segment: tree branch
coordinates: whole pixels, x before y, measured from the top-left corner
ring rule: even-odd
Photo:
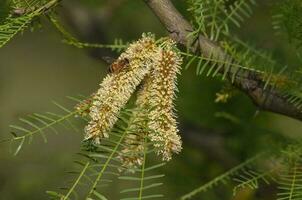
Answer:
[[[232,60],[229,55],[227,55],[219,45],[200,34],[197,41],[190,41],[187,35],[194,30],[193,28],[189,23],[179,12],[174,6],[170,0],[145,0],[146,3],[159,19],[166,28],[170,34],[170,37],[180,44],[192,46],[191,51],[195,53],[200,53],[204,56],[228,61]],[[302,108],[299,108],[290,103],[278,89],[271,87],[264,88],[265,83],[261,77],[261,75],[255,72],[246,71],[236,71],[236,77],[232,84],[250,97],[254,104],[262,110],[280,114],[302,121]],[[228,73],[228,78],[231,82],[232,73]],[[224,69],[222,68],[219,73],[224,73]]]

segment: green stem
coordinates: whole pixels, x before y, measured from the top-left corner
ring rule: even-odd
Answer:
[[[297,175],[297,161],[295,161],[293,174],[293,178],[291,184],[291,188],[289,194],[289,200],[292,200],[294,197],[294,191],[296,187],[295,187]]]
[[[77,179],[68,192],[64,197],[62,200],[67,200],[70,195],[78,184],[80,180],[83,176],[87,169],[90,164],[90,162],[87,162],[81,173],[78,177]]]
[[[144,139],[144,145],[143,143],[144,149],[144,155],[142,167],[141,179],[140,184],[139,199],[140,200],[142,199],[143,192],[144,182],[145,169],[146,157],[146,148],[147,150],[145,143],[146,145],[146,136]]]
[[[201,192],[205,191],[208,189],[212,188],[212,187],[220,182],[222,182],[240,170],[252,163],[264,154],[265,153],[261,153],[249,159],[233,168],[221,175],[215,178],[209,182],[195,189],[187,194],[186,194],[181,197],[180,196],[180,200],[186,200],[190,199],[194,196]]]
[[[86,195],[86,200],[88,200],[90,196],[91,196],[102,176],[107,167],[112,159],[114,155],[117,151],[121,143],[126,135],[128,131],[127,129],[126,129],[123,134],[119,140],[117,144],[106,161],[102,169],[99,173],[90,190],[87,196]]]
[[[46,129],[69,118],[70,117],[71,117],[78,113],[80,111],[76,111],[72,112],[59,119],[52,122],[46,125],[45,126],[35,130],[36,131],[28,132],[28,133],[23,135],[23,136],[14,137],[12,140],[18,140],[24,138],[25,138],[32,135],[42,131],[45,129]]]

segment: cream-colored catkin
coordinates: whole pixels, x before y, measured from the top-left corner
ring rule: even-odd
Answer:
[[[129,62],[129,66],[117,73],[110,74],[106,77],[104,79],[100,85],[100,89],[96,93],[93,98],[92,104],[89,115],[91,120],[85,128],[86,135],[85,139],[93,139],[97,143],[99,143],[101,138],[109,137],[109,133],[113,126],[116,122],[120,111],[125,105],[141,81],[150,71],[154,67],[155,59],[154,55],[158,53],[158,48],[153,37],[148,35],[144,35],[141,39],[131,44],[124,53],[122,53],[118,59],[122,60],[126,58]]]
[[[140,110],[147,110],[147,116],[140,116],[148,119],[147,127],[148,129],[148,138],[153,142],[156,152],[162,156],[163,160],[170,160],[173,153],[178,153],[182,150],[181,143],[181,139],[178,133],[177,123],[175,118],[173,101],[175,96],[177,75],[179,73],[182,60],[178,53],[174,49],[174,44],[172,40],[168,40],[163,43],[163,47],[159,48],[158,61],[153,69],[151,69],[151,73],[143,80],[143,87],[139,93],[137,98],[136,105]]]
[[[163,45],[161,53],[161,59],[159,65],[155,67],[151,73],[149,87],[150,99],[150,103],[151,110],[148,115],[149,119],[148,127],[152,130],[149,134],[149,138],[154,144],[157,153],[162,155],[163,160],[170,160],[173,153],[179,153],[182,148],[182,144],[180,136],[178,135],[178,131],[176,119],[176,115],[174,113],[174,106],[173,102],[176,95],[175,93],[177,90],[177,76],[180,72],[180,68],[182,61],[181,57],[175,49],[175,43],[171,40],[167,40]]]
[[[162,156],[163,160],[170,160],[173,153],[178,153],[182,150],[180,137],[178,133],[176,118],[173,102],[177,88],[176,83],[177,77],[182,61],[180,56],[175,49],[175,43],[171,40],[167,40],[159,46],[157,46],[152,36],[144,35],[141,39],[136,42],[131,44],[127,50],[117,59],[122,60],[128,59],[130,65],[117,73],[109,74],[100,85],[100,89],[93,95],[90,108],[84,111],[89,111],[89,115],[91,120],[85,128],[86,135],[86,139],[91,139],[98,144],[103,137],[109,137],[109,132],[117,121],[120,110],[123,108],[139,84],[143,81],[143,86],[138,94],[136,104],[136,108],[131,119],[131,123],[127,129],[128,133],[124,141],[123,149],[119,153],[118,157],[122,162],[122,168],[133,169],[142,164],[146,138],[152,141],[156,152]],[[80,105],[79,110],[84,106]]]

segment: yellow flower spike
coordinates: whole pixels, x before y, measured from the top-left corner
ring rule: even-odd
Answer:
[[[163,43],[161,59],[159,65],[155,67],[151,73],[149,87],[150,96],[149,103],[151,108],[152,108],[149,114],[149,122],[148,127],[153,131],[149,133],[149,139],[153,142],[158,154],[162,154],[163,160],[170,160],[173,153],[179,153],[182,149],[181,145],[182,145],[181,139],[178,133],[177,123],[175,118],[173,101],[175,97],[175,91],[177,91],[177,87],[176,82],[177,78],[177,74],[180,73],[180,68],[182,60],[178,53],[174,50],[175,44],[172,40],[168,40]]]
[[[116,121],[122,107],[124,107],[130,97],[140,83],[144,79],[142,88],[138,95],[136,103],[136,109],[132,117],[132,123],[129,128],[130,131],[126,137],[124,149],[122,149],[118,157],[123,163],[122,167],[130,170],[142,164],[142,155],[141,153],[144,149],[143,143],[146,136],[153,142],[156,152],[162,156],[163,160],[170,160],[173,153],[178,153],[182,150],[180,137],[178,134],[177,123],[175,118],[173,101],[175,97],[175,91],[177,91],[176,81],[182,60],[175,49],[175,43],[171,40],[166,40],[159,47],[155,43],[154,38],[144,34],[143,38],[130,45],[128,49],[118,57],[117,63],[126,60],[129,66],[116,73],[109,74],[100,85],[100,89],[96,93],[93,98],[89,113],[91,120],[85,128],[86,134],[86,139],[92,139],[98,144],[101,138],[109,137],[109,133]]]
[[[89,113],[91,120],[85,128],[86,135],[85,139],[93,139],[97,143],[99,143],[101,138],[105,137],[109,137],[109,132],[118,119],[117,117],[120,111],[125,105],[138,85],[154,66],[157,52],[158,52],[158,48],[155,43],[154,38],[148,35],[144,35],[141,39],[133,43],[127,48],[125,52],[121,54],[118,60],[128,59],[129,63],[129,66],[117,73],[109,74],[100,85],[100,89],[96,93],[93,99],[93,102]]]
[[[178,53],[174,51],[174,41],[168,40],[163,43],[161,49],[159,47],[158,62],[151,71],[150,75],[145,78],[143,87],[139,93],[136,103],[137,107],[142,110],[147,110],[146,115],[140,117],[148,117],[148,136],[153,143],[157,153],[162,155],[163,160],[170,160],[173,153],[178,153],[182,150],[180,137],[178,134],[177,123],[175,118],[173,102],[177,88],[176,85],[176,81],[182,61]]]

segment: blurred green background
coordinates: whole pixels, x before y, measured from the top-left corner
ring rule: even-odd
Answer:
[[[240,93],[225,104],[214,103],[215,95],[222,87],[224,83],[218,79],[214,79],[195,75],[195,69],[192,67],[187,70],[183,70],[179,80],[179,93],[176,102],[181,130],[184,143],[184,148],[180,155],[175,156],[163,170],[166,175],[164,179],[165,184],[161,189],[168,199],[174,199],[211,179],[261,150],[270,147],[271,143],[279,138],[301,138],[302,126],[300,122],[281,116],[260,111],[253,105],[249,99]],[[107,64],[102,62],[101,55],[112,55],[111,51],[79,49],[61,43],[61,37],[44,18],[41,23],[43,27],[32,32],[26,31],[14,39],[0,50],[0,139],[9,137],[9,125],[17,123],[17,119],[32,113],[58,110],[50,101],[55,100],[71,108],[74,104],[64,97],[78,94],[89,95],[97,89],[100,82],[107,72]],[[83,134],[60,128],[60,135],[48,133],[48,143],[44,143],[41,137],[35,137],[32,144],[26,144],[18,156],[13,156],[8,143],[0,144],[0,200],[36,200],[47,199],[45,190],[55,190],[66,183],[67,178],[66,171],[73,167],[74,154],[79,151]],[[65,0],[58,11],[66,26],[72,32],[83,41],[103,43],[110,43],[116,38],[121,38],[126,41],[137,39],[144,32],[153,32],[159,37],[167,34],[161,24],[142,1],[125,0],[103,1],[92,0],[88,1],[69,1]],[[281,63],[288,63],[291,59],[291,54],[287,50],[287,45],[274,35],[271,25],[271,1],[258,1],[254,14],[237,33],[244,40],[254,42],[258,48],[270,49]],[[231,187],[227,186],[217,188],[209,192],[201,194],[194,199],[218,200],[227,199],[261,199],[265,200],[274,199],[269,190],[254,192],[244,191],[233,198]],[[118,192],[123,183],[115,183],[107,189],[107,194],[114,194],[108,199],[119,199],[114,193]],[[174,0],[175,5],[188,17],[184,0]],[[78,123],[79,128],[85,127],[83,123]]]

